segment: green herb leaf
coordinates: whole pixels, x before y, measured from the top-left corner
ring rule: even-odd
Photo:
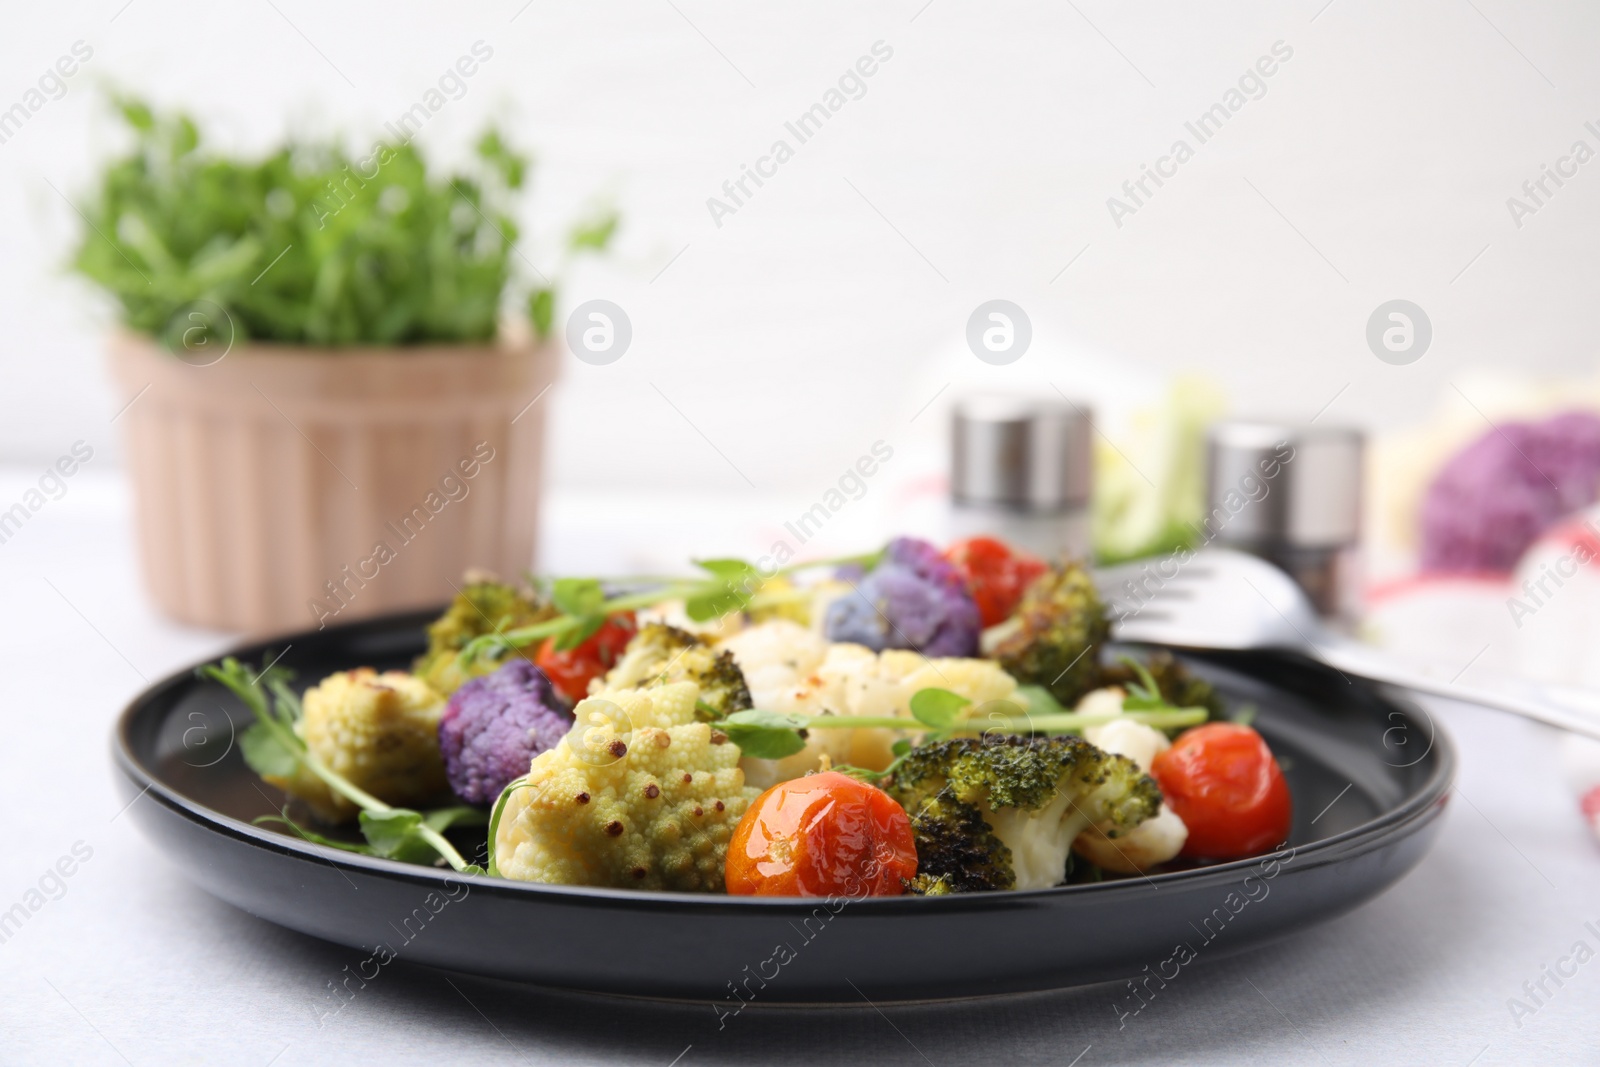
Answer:
[[[1017,687],[1013,695],[1020,701],[1026,714],[1032,716],[1067,713],[1068,709],[1063,706],[1047,688],[1035,685],[1023,685]]]
[[[1139,678],[1139,683],[1129,683],[1123,705],[1125,710],[1152,710],[1168,706],[1166,701],[1162,698],[1158,685],[1144,664],[1129,656],[1123,656],[1119,659],[1131,668]]]
[[[596,579],[564,578],[556,580],[552,585],[551,594],[552,603],[566,615],[578,621],[577,625],[556,636],[554,646],[557,650],[564,651],[576,648],[600,629],[606,622],[604,590]]]
[[[568,237],[568,247],[573,252],[592,251],[596,252],[605,251],[619,226],[620,218],[616,212],[611,211],[594,218],[583,221],[573,228]]]
[[[834,764],[831,769],[836,772],[846,775],[875,786],[879,784],[892,771],[893,767],[880,772],[850,764]]]
[[[258,775],[287,778],[293,775],[300,762],[299,754],[286,747],[281,740],[279,734],[264,723],[255,722],[239,735],[240,751],[248,767]]]
[[[725,606],[725,599],[713,593],[703,594],[685,598],[685,615],[694,622],[707,622],[719,618],[732,609]]]
[[[496,861],[496,843],[499,826],[507,801],[515,791],[532,787],[528,779],[525,775],[510,781],[496,800],[489,817],[487,840],[487,874],[500,876]]]
[[[589,616],[603,612],[605,597],[599,580],[587,578],[562,578],[553,582],[551,590],[552,602],[565,614],[576,616]]]
[[[695,565],[710,574],[713,580],[702,583],[700,591],[685,597],[685,612],[693,621],[709,621],[746,607],[763,581],[759,570],[747,561],[736,559],[694,560]]]
[[[411,863],[428,863],[436,854],[436,850],[418,832],[425,825],[422,813],[410,809],[392,808],[383,812],[361,811],[359,817],[360,828],[376,855]]]
[[[762,709],[747,709],[732,713],[719,723],[715,724],[725,729],[729,726],[760,726],[772,728],[799,729],[806,727],[807,720],[800,717]]]
[[[423,814],[423,824],[441,833],[453,827],[486,826],[488,819],[488,814],[479,808],[463,805],[431,810]]]
[[[894,757],[899,758],[903,757],[910,753],[913,747],[909,739],[902,738],[894,742],[891,748],[891,752]]]
[[[961,717],[964,709],[971,704],[970,700],[949,690],[938,688],[926,688],[914,693],[909,702],[910,711],[916,720],[936,730],[945,730],[955,725]]]
[[[748,757],[764,759],[781,759],[799,752],[805,747],[805,740],[798,731],[805,726],[805,721],[788,715],[759,709],[751,709],[733,713],[714,726],[721,729]]]
[[[532,290],[529,296],[529,315],[536,337],[542,341],[551,335],[554,320],[555,300],[555,290],[551,287],[542,287]]]
[[[379,144],[367,139],[352,153],[339,138],[301,139],[261,155],[226,154],[206,144],[194,122],[182,114],[154,111],[141,100],[122,98],[113,101],[134,140],[133,150],[107,163],[79,208],[86,221],[72,266],[115,297],[125,325],[144,336],[163,337],[185,358],[223,352],[229,343],[252,339],[290,344],[329,346],[486,342],[496,336],[504,306],[519,298],[516,270],[518,189],[526,185],[527,160],[492,129],[479,140],[476,154],[453,173],[428,164],[416,142]],[[569,239],[585,252],[603,249],[615,228],[613,215],[581,223]],[[548,286],[528,297],[528,311],[541,338],[554,326],[554,292]]]
[[[355,853],[369,855],[375,854],[371,846],[333,839],[307,829],[290,819],[285,808],[283,814],[275,816],[269,815],[257,817],[251,821],[255,825],[279,824],[287,827],[304,839],[321,845]]]
[[[732,726],[725,729],[731,741],[739,747],[744,755],[759,759],[782,759],[800,752],[805,748],[806,742],[796,731],[753,726]]]

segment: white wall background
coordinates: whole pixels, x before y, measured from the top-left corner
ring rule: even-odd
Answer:
[[[550,264],[554,234],[597,193],[613,198],[627,218],[617,257],[572,275],[564,303],[604,296],[628,309],[636,336],[630,353],[608,368],[570,364],[555,407],[554,481],[564,487],[746,489],[704,434],[763,492],[816,492],[875,438],[895,439],[944,381],[1050,377],[1093,393],[1103,373],[1137,381],[1184,367],[1212,373],[1244,412],[1308,417],[1332,401],[1327,418],[1381,427],[1416,418],[1474,366],[1577,375],[1594,367],[1594,292],[1600,277],[1600,161],[1589,164],[1519,229],[1505,201],[1580,138],[1600,148],[1583,121],[1600,118],[1600,9],[1588,4],[1461,0],[1145,4],[865,0],[773,6],[710,0],[513,0],[483,4],[103,1],[13,6],[0,39],[0,109],[10,105],[79,38],[93,46],[94,59],[0,151],[0,460],[43,462],[85,437],[115,458],[114,397],[100,360],[107,304],[60,269],[81,224],[67,203],[119,142],[92,83],[104,80],[195,111],[221,146],[261,148],[291,132],[370,133],[411,105],[477,39],[495,56],[422,134],[446,158],[494,115],[540,158],[528,214],[534,262]],[[894,59],[737,214],[715,227],[704,203],[880,39]],[[1294,58],[1120,230],[1105,203],[1281,39]],[[1028,309],[1038,334],[1035,350],[1009,369],[981,366],[960,343],[970,310],[996,296]],[[1434,323],[1433,349],[1411,367],[1381,364],[1363,342],[1369,312],[1394,296],[1420,303]]]

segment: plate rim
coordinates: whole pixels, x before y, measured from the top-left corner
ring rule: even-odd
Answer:
[[[439,885],[452,881],[469,881],[474,891],[485,891],[510,898],[537,898],[548,904],[625,904],[629,902],[700,909],[721,908],[809,911],[828,897],[769,897],[556,885],[471,874],[356,853],[293,838],[229,816],[169,786],[137,757],[131,736],[133,723],[165,692],[193,681],[197,668],[226,657],[257,653],[288,639],[396,625],[410,619],[431,617],[429,609],[412,609],[378,614],[314,631],[303,630],[239,640],[221,652],[177,670],[142,688],[120,711],[112,728],[112,762],[136,790],[130,805],[149,792],[175,812],[218,834],[282,855],[354,869],[368,875]],[[1033,904],[1042,899],[1095,899],[1110,894],[1126,896],[1155,891],[1174,881],[1197,887],[1207,882],[1232,883],[1234,875],[1281,855],[1283,849],[1199,868],[1094,883],[921,898],[909,896],[852,898],[852,908],[865,906],[874,912],[913,908],[938,912]],[[1291,848],[1297,870],[1320,867],[1379,848],[1412,823],[1426,823],[1439,814],[1452,789],[1459,761],[1454,742],[1433,716],[1422,711],[1433,732],[1432,771],[1411,796],[1376,817],[1333,836]],[[1395,688],[1364,679],[1379,697],[1414,719],[1416,711],[1385,694]]]

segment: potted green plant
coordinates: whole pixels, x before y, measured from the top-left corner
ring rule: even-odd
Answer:
[[[146,584],[163,610],[185,622],[241,630],[283,629],[441,601],[470,564],[516,574],[533,561],[545,405],[536,403],[555,378],[557,349],[549,343],[555,291],[547,278],[519,279],[513,204],[526,179],[526,162],[492,129],[479,141],[471,164],[459,173],[439,176],[412,144],[381,142],[354,154],[331,142],[290,144],[255,160],[206,152],[195,122],[124,99],[117,104],[135,138],[132,152],[109,163],[82,212],[88,225],[72,266],[115,298],[122,323],[110,346],[110,364],[125,405],[122,414]],[[611,215],[573,230],[572,248],[604,249],[617,223]]]

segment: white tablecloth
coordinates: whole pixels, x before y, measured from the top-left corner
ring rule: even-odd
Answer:
[[[1203,960],[1119,1030],[1115,986],[955,1003],[818,1010],[748,1009],[721,1032],[710,1008],[577,995],[443,974],[397,962],[334,1017],[327,985],[361,954],[257,921],[193,888],[118,811],[107,753],[109,727],[122,705],[148,681],[219,650],[231,637],[181,628],[156,616],[137,585],[124,487],[115,478],[84,473],[0,549],[0,638],[7,731],[0,743],[0,811],[5,815],[0,913],[42,887],[43,904],[0,945],[0,1063],[171,1064],[451,1063],[806,1064],[1125,1063],[1536,1064],[1600,1063],[1600,964],[1574,948],[1600,949],[1600,861],[1554,766],[1554,737],[1541,728],[1466,707],[1435,707],[1460,746],[1463,766],[1439,845],[1414,873],[1380,900],[1277,946],[1227,960]],[[616,502],[555,499],[549,510],[545,563],[568,571],[630,566]],[[704,515],[738,515],[750,505],[653,508],[662,542],[687,549]],[[0,472],[0,503],[21,497],[26,471]],[[1543,970],[1577,969],[1558,986]],[[1534,1010],[1513,1015],[1510,997]]]

